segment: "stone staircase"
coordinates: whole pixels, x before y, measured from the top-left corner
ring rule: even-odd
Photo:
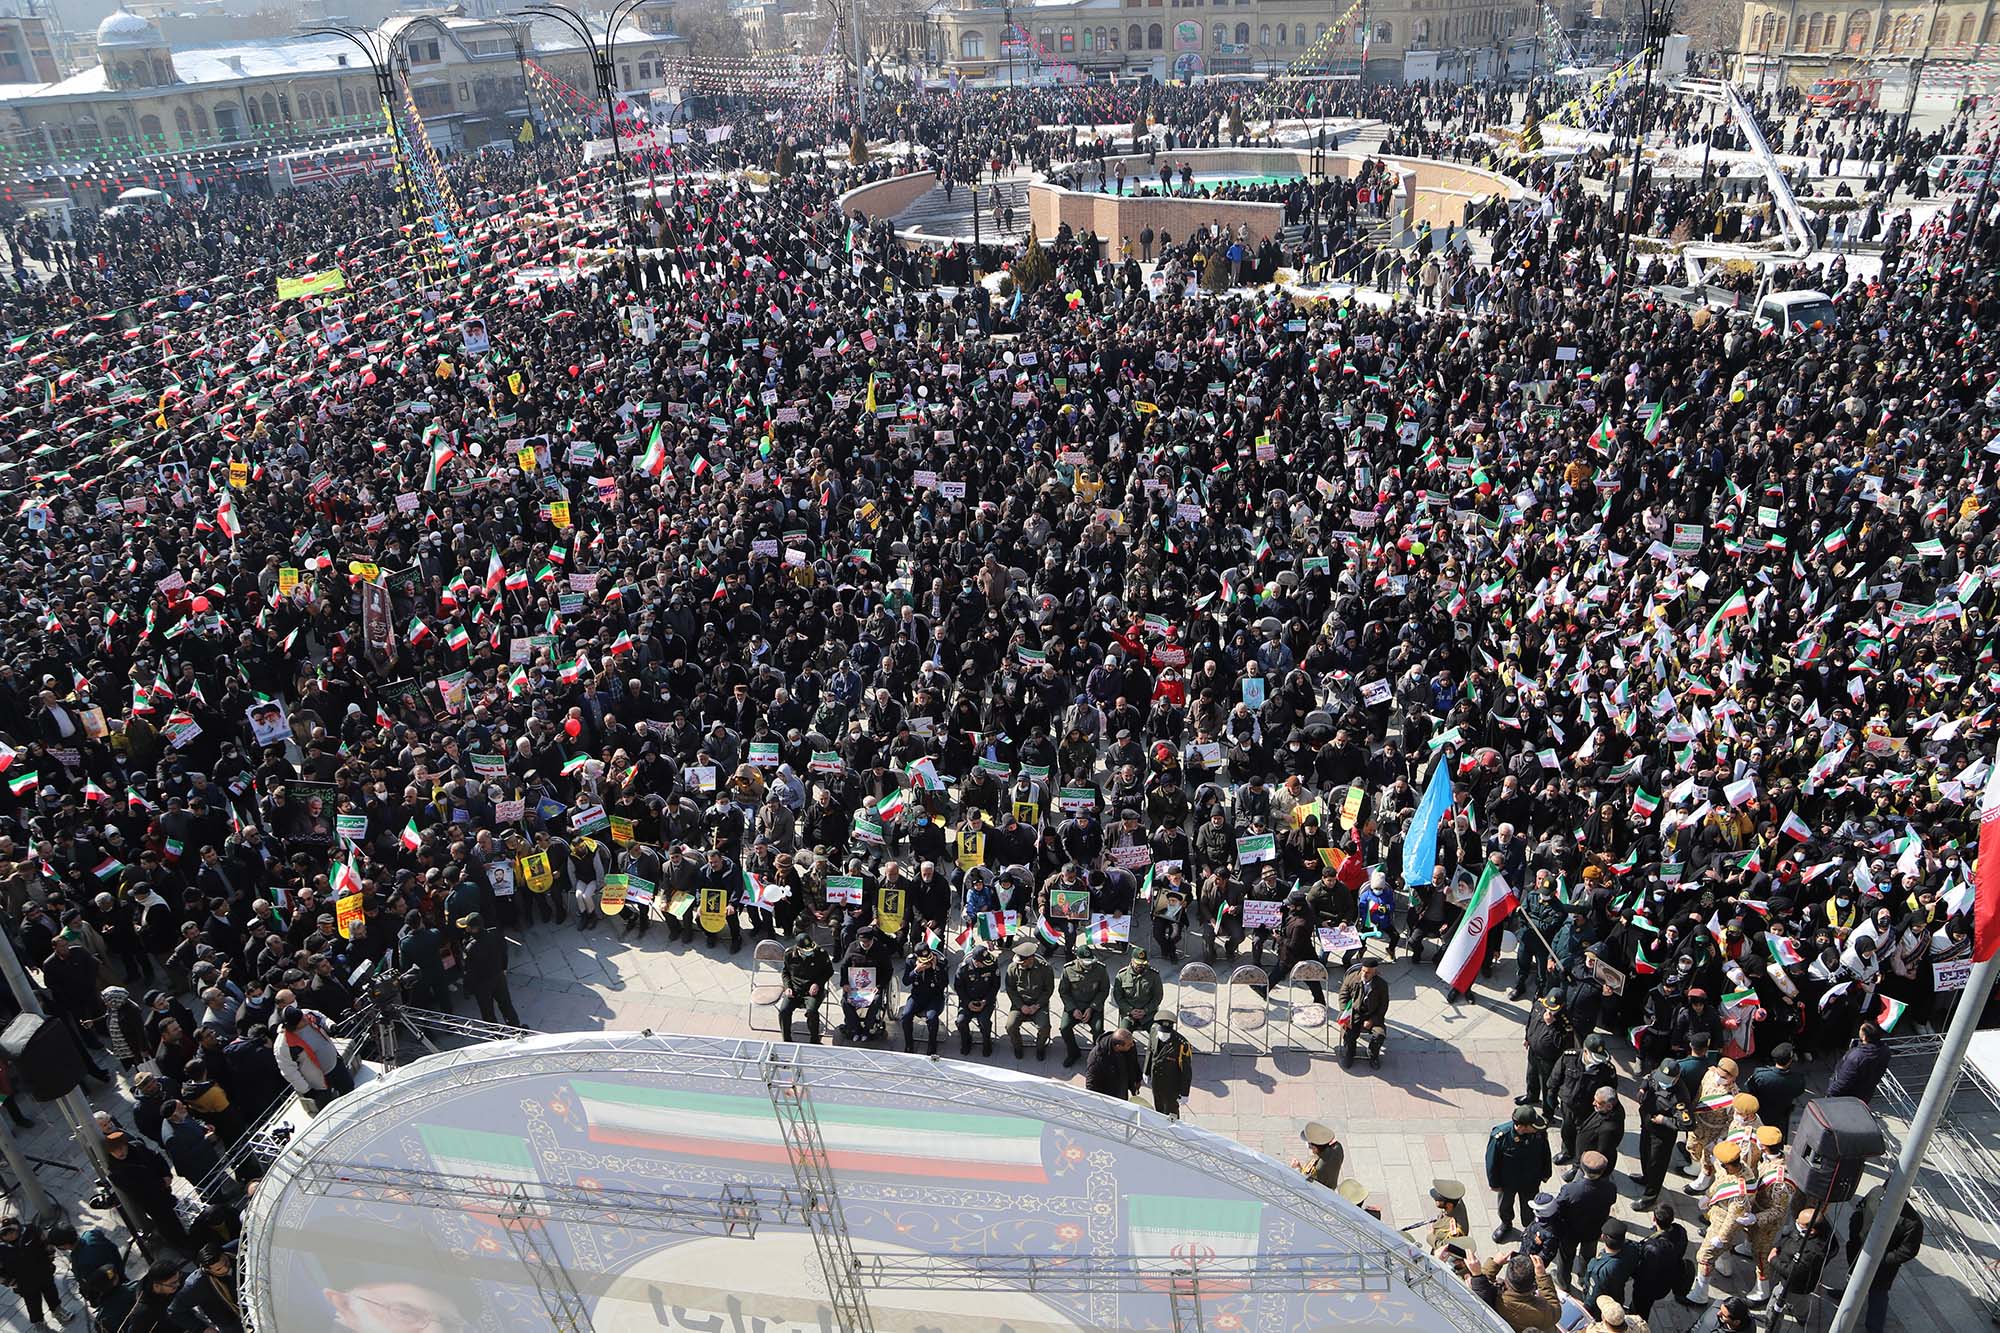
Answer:
[[[973,190],[962,182],[954,186],[948,201],[943,187],[935,187],[892,219],[899,233],[934,241],[953,239],[970,242],[974,237]],[[979,238],[987,243],[1022,239],[1028,230],[1027,188],[1030,180],[1026,175],[983,184],[978,190]],[[1013,229],[1004,234],[995,219],[995,209],[1003,204],[1013,208]]]

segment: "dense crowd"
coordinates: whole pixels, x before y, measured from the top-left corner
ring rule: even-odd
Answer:
[[[786,1023],[837,995],[850,1041],[882,1035],[900,967],[904,1042],[958,990],[961,1050],[991,1031],[999,991],[1045,1049],[1056,988],[1107,1089],[1151,1075],[1166,1111],[1187,1084],[1153,963],[1347,964],[1443,948],[1487,866],[1521,899],[1483,971],[1531,998],[1526,1099],[1583,1132],[1606,1042],[1636,1045],[1642,1077],[1671,1066],[1667,1106],[1699,1105],[1713,1069],[1842,1056],[1860,1028],[1907,1033],[1944,1020],[1966,955],[1970,811],[1990,764],[1995,586],[1993,233],[1968,234],[1962,209],[1888,250],[1876,276],[1802,270],[1836,296],[1830,324],[1779,330],[1614,291],[1612,214],[1570,178],[1550,202],[1482,214],[1490,269],[1451,249],[1450,300],[1388,304],[1142,283],[1137,257],[1067,234],[1002,297],[929,287],[963,252],[906,253],[881,221],[841,217],[837,192],[888,168],[843,166],[841,118],[801,111],[791,122],[745,118],[699,173],[659,173],[628,263],[608,173],[548,145],[449,165],[467,213],[451,248],[397,228],[398,187],[191,199],[58,236],[10,227],[18,285],[5,293],[7,575],[0,608],[0,898],[47,1007],[138,1103],[110,1127],[119,1184],[154,1269],[132,1281],[99,1231],[63,1240],[105,1327],[160,1328],[174,1307],[230,1329],[227,1240],[251,1168],[218,1171],[221,1154],[292,1091],[323,1105],[348,1082],[328,1034],[359,1007],[347,978],[363,962],[403,975],[410,1003],[513,1022],[508,935],[616,929],[665,950],[785,944]],[[1083,155],[1044,93],[927,95],[879,114],[959,168]],[[1475,90],[1365,90],[1349,108],[1475,126],[1493,106]],[[1182,143],[1220,132],[1216,94],[1163,92],[1150,113]],[[1421,797],[1441,768],[1451,787],[1430,875],[1407,878]],[[0,1263],[39,1317],[41,1246],[0,1234]],[[725,169],[772,162],[788,139],[826,162],[757,186]],[[339,267],[344,291],[275,301],[274,279]],[[1228,258],[1210,236],[1168,263]],[[206,1191],[192,1224],[171,1175]],[[1693,1153],[1712,1181],[1720,1132]]]

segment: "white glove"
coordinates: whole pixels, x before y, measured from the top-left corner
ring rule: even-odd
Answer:
[[[1753,1212],[1742,1215],[1741,1224],[1746,1227],[1751,1227],[1756,1225],[1759,1220],[1759,1214]]]

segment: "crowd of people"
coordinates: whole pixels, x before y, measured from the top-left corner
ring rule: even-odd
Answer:
[[[702,170],[656,174],[628,248],[611,173],[555,143],[447,164],[466,213],[446,245],[399,226],[398,184],[186,201],[59,238],[11,230],[16,285],[1,298],[9,524],[0,623],[0,891],[14,944],[98,1079],[125,1079],[136,1105],[104,1123],[129,1224],[153,1266],[136,1278],[103,1232],[0,1230],[0,1266],[39,1320],[53,1242],[105,1328],[231,1327],[230,1228],[255,1171],[223,1155],[290,1093],[322,1106],[351,1085],[330,1033],[360,1006],[347,978],[364,962],[401,977],[409,1003],[517,1024],[508,952],[531,931],[619,931],[663,950],[783,945],[786,1035],[816,1040],[836,995],[846,1040],[936,1044],[953,993],[960,1055],[988,1054],[1003,992],[1014,1057],[1061,1037],[1094,1088],[1176,1111],[1194,1075],[1162,985],[1180,961],[1343,968],[1344,1059],[1395,1057],[1382,964],[1446,948],[1488,869],[1520,898],[1481,969],[1530,1004],[1524,1106],[1488,1161],[1503,1224],[1544,1220],[1540,1187],[1567,1161],[1578,1178],[1551,1199],[1554,1246],[1467,1276],[1515,1325],[1551,1278],[1610,1297],[1595,1250],[1651,1252],[1608,1232],[1607,1178],[1625,1128],[1612,1044],[1636,1047],[1643,1186],[1663,1236],[1680,1227],[1662,1191],[1679,1132],[1711,1220],[1688,1297],[1738,1230],[1780,1252],[1784,1205],[1764,1198],[1807,1064],[1830,1058],[1863,1094],[1883,1036],[1942,1024],[1965,977],[1970,814],[1991,762],[1995,547],[1993,235],[1955,208],[1833,292],[1831,323],[1786,331],[1661,303],[1605,280],[1617,239],[1602,199],[1580,187],[1481,218],[1495,255],[1474,303],[1309,301],[1274,290],[1149,293],[1133,258],[1066,236],[1003,297],[932,289],[886,225],[840,215],[838,192],[887,168],[844,164],[847,126],[829,110],[741,120]],[[1039,92],[912,94],[898,129],[965,165],[1081,153]],[[1216,133],[1219,94],[1162,92],[1150,113],[1182,143]],[[1364,90],[1355,107],[1482,109],[1477,92]],[[823,162],[755,185],[729,167],[774,162],[787,139]],[[274,280],[337,267],[342,290],[275,300]],[[1440,773],[1450,786],[1439,824],[1418,817]]]

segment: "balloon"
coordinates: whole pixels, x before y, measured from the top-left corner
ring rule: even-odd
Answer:
[[[208,612],[210,608],[209,599],[205,596],[197,596],[192,599],[191,610],[196,614],[203,614]]]
[[[570,718],[564,722],[564,732],[572,739],[576,739],[580,734],[581,728],[580,719]]]

